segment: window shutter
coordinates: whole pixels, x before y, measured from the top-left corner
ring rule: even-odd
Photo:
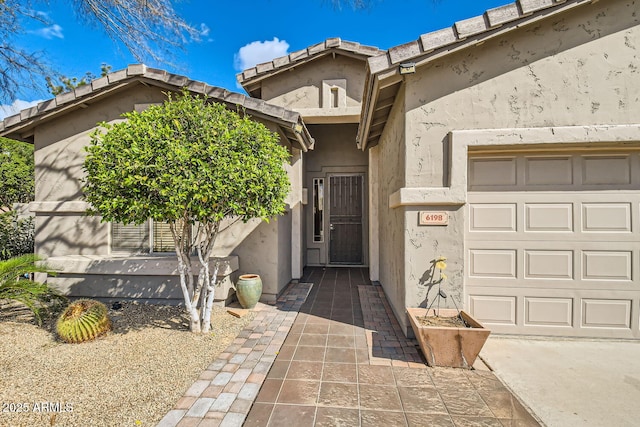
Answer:
[[[160,222],[153,222],[153,252],[175,252],[175,246],[172,234],[168,223]]]
[[[111,248],[112,252],[125,252],[129,253],[138,252],[148,252],[149,246],[149,226],[147,222],[139,225],[132,224],[126,225],[115,222],[111,224]]]

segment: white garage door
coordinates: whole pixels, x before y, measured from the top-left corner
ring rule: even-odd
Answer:
[[[639,338],[640,277],[640,156],[636,153],[583,153],[540,155],[479,155],[470,156],[465,258],[465,284],[468,306],[472,314],[496,332],[539,335]]]

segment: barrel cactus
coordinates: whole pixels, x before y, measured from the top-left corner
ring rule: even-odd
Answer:
[[[79,343],[92,340],[101,335],[111,330],[112,326],[111,321],[108,315],[106,306],[99,301],[88,299],[80,299],[70,304],[59,317],[56,326],[57,333],[62,340],[69,343]]]

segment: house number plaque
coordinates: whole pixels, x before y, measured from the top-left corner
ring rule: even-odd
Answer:
[[[420,211],[419,214],[419,225],[424,226],[444,226],[448,225],[449,219],[448,212],[444,211]]]

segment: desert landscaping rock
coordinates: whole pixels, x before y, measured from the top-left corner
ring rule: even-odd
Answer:
[[[65,344],[56,339],[50,323],[38,328],[22,310],[0,308],[0,400],[3,406],[0,413],[0,426],[24,427],[41,426],[152,426],[157,424],[198,377],[254,317],[252,313],[241,318],[234,317],[221,307],[214,308],[211,333],[202,336],[188,332],[188,319],[184,309],[179,307],[148,305],[126,302],[118,310],[110,309],[114,331],[92,342],[80,344]]]

